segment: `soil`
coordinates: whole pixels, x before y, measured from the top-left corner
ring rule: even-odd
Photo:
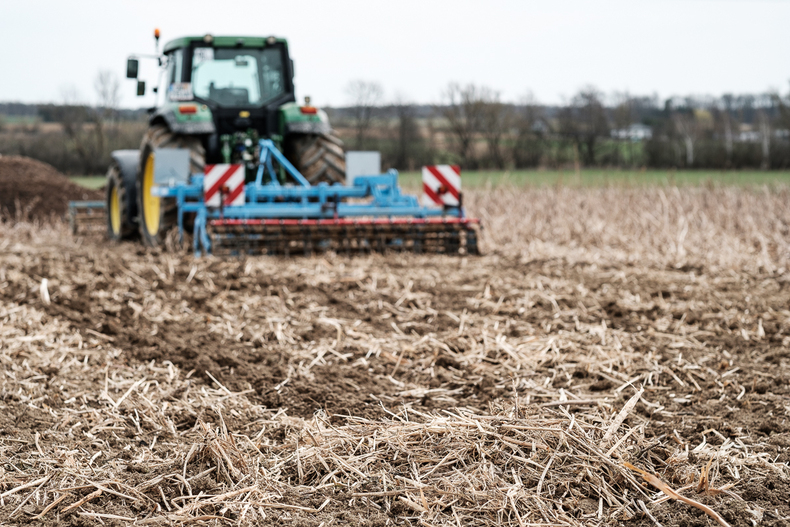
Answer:
[[[86,189],[74,183],[50,165],[36,160],[21,156],[0,156],[0,214],[13,219],[40,220],[48,220],[54,217],[63,218],[68,210],[68,202],[72,200],[101,200],[105,197],[103,191]]]
[[[790,514],[790,277],[788,270],[705,265],[667,266],[656,260],[607,259],[594,250],[572,258],[497,252],[478,258],[407,255],[374,255],[351,258],[329,255],[311,258],[195,259],[188,255],[146,250],[138,246],[40,239],[33,233],[23,240],[0,235],[0,335],[9,351],[0,352],[6,372],[0,398],[0,453],[9,461],[1,469],[10,475],[29,469],[18,458],[47,455],[67,444],[72,456],[97,457],[91,471],[121,459],[125,472],[112,476],[129,487],[175,472],[195,477],[206,466],[183,461],[201,421],[243,436],[258,436],[269,449],[285,448],[297,424],[271,424],[281,412],[297,421],[325,415],[328,426],[344,426],[361,417],[379,423],[399,408],[425,413],[465,410],[482,414],[507,404],[528,412],[556,412],[558,420],[585,409],[544,405],[571,398],[600,401],[615,415],[641,385],[646,392],[623,424],[643,434],[643,441],[628,445],[622,461],[653,467],[664,482],[716,510],[733,526],[788,525]],[[276,509],[268,511],[267,524],[419,524],[413,511],[396,500],[354,501],[348,490],[327,485],[281,496],[282,503],[315,509],[330,500],[320,513]],[[543,487],[544,494],[589,525],[599,525],[599,506],[607,524],[656,525],[637,508],[630,516],[594,494],[585,495],[571,483]],[[166,391],[175,378],[185,383],[167,393],[172,430],[146,417],[143,396],[132,395],[144,419],[119,403],[134,379],[145,379]],[[647,505],[662,526],[713,526],[715,522],[698,510],[676,501]],[[91,510],[128,517],[155,515],[105,495],[93,502]],[[194,493],[220,494],[225,483],[215,473],[194,480]],[[219,418],[207,390],[226,391],[228,407]],[[145,491],[150,502],[179,496],[177,486]],[[23,525],[45,508],[32,500],[16,518]],[[705,466],[711,467],[710,492],[697,493],[694,489]],[[109,422],[106,397],[127,414],[123,421]],[[99,524],[72,511],[58,521]],[[19,499],[0,507],[0,515],[8,515],[19,506]],[[42,278],[48,278],[48,304],[41,292]],[[523,481],[527,488],[541,487],[537,480]],[[291,466],[293,480],[302,476]]]

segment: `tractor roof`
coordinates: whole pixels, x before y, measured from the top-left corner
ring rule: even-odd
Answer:
[[[269,39],[274,38],[276,42],[286,43],[286,39],[273,37],[229,36],[211,36],[211,44],[215,47],[234,47],[261,48],[268,44]],[[191,42],[206,42],[209,35],[203,35],[199,36],[189,36],[177,38],[166,43],[163,50],[164,53],[189,46]]]

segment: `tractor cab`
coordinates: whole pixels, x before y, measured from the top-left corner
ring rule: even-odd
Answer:
[[[167,59],[164,105],[193,101],[208,107],[212,114],[217,134],[221,135],[254,129],[262,138],[279,134],[279,110],[285,104],[295,102],[292,62],[289,57],[287,45],[284,39],[243,37],[207,37],[184,37],[165,44],[164,53]]]
[[[252,147],[262,138],[272,139],[294,164],[300,164],[298,149],[313,137],[328,135],[331,131],[326,113],[311,106],[296,104],[293,61],[290,57],[286,40],[274,37],[203,36],[181,37],[166,43],[158,59],[161,67],[157,105],[151,112],[150,125],[164,124],[175,134],[200,136],[204,147],[206,163],[233,163],[247,161],[255,154]],[[137,77],[137,57],[131,57],[127,67],[128,77]],[[328,176],[330,181],[342,181],[344,170],[336,170]],[[144,87],[137,94],[144,93]]]

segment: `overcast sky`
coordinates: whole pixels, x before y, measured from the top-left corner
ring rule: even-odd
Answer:
[[[345,87],[353,78],[380,82],[389,101],[399,96],[420,103],[438,102],[449,81],[483,84],[501,92],[503,99],[517,101],[531,92],[539,102],[558,103],[589,83],[609,94],[616,91],[664,97],[674,95],[740,93],[790,89],[790,0],[457,0],[302,0],[274,1],[190,0],[0,0],[0,101],[44,102],[61,100],[64,89],[76,88],[85,102],[95,102],[93,81],[99,69],[112,69],[122,80],[122,107],[150,106],[152,99],[134,97],[135,83],[124,78],[127,54],[153,52],[153,28],[161,28],[163,42],[186,34],[275,35],[287,38],[296,65],[297,96],[311,95],[315,104],[336,106],[349,103]],[[142,78],[155,81],[153,64],[142,64]]]

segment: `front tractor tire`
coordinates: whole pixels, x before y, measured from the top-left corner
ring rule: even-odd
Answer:
[[[108,169],[106,187],[107,233],[109,240],[118,241],[134,238],[137,233],[137,228],[134,222],[134,218],[136,210],[134,182],[130,177],[125,179],[118,164],[114,160]]]
[[[321,182],[345,184],[346,170],[345,155],[343,149],[343,142],[336,136],[329,134],[302,134],[290,136],[286,142],[286,155],[304,177],[313,185]]]
[[[175,198],[162,198],[152,195],[154,184],[155,150],[165,148],[175,148],[188,149],[190,153],[190,173],[203,173],[205,164],[205,151],[198,137],[174,134],[165,125],[157,124],[149,128],[142,140],[140,162],[137,172],[136,187],[137,191],[139,218],[139,232],[144,245],[155,247],[164,245],[167,233],[177,225],[177,205]]]

